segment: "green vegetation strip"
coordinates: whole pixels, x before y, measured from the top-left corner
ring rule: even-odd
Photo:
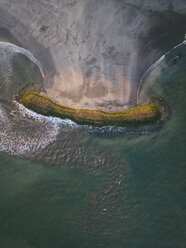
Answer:
[[[155,122],[160,119],[161,115],[159,108],[154,104],[150,104],[145,106],[141,106],[133,108],[127,111],[113,112],[108,112],[100,110],[76,109],[71,108],[63,106],[53,102],[52,100],[44,96],[43,96],[36,92],[28,92],[23,96],[22,101],[23,105],[28,108],[40,114],[47,116],[59,117],[63,119],[69,119],[74,121],[79,124],[86,124],[96,126],[115,126],[138,125],[142,125],[151,124]]]

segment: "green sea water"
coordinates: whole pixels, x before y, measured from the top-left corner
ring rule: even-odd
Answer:
[[[169,118],[160,130],[137,132],[100,133],[84,129],[72,128],[58,132],[57,137],[46,146],[36,150],[21,157],[8,155],[4,152],[0,153],[0,248],[7,248],[98,248],[182,248],[186,247],[186,147],[186,45],[181,45],[168,53],[159,65],[149,72],[143,83],[139,101],[143,103],[147,102],[152,95],[160,95],[167,103],[171,113]]]

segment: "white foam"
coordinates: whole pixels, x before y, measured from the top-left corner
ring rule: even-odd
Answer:
[[[45,123],[49,123],[53,124],[56,128],[68,127],[77,128],[80,126],[78,125],[74,122],[69,119],[62,119],[57,117],[45,116],[37,113],[29,109],[28,109],[21,104],[15,101],[14,103],[18,110],[21,114],[23,117],[28,118],[32,118],[38,121],[38,122]]]
[[[164,60],[166,55],[170,53],[173,49],[174,51],[174,49],[186,44],[186,40],[185,40],[181,43],[180,43],[172,48],[172,49],[165,54],[160,57],[155,63],[151,65],[143,75],[141,78],[138,88],[137,93],[137,103],[139,103],[139,96],[141,91],[142,85],[144,81],[152,71],[154,69]]]
[[[32,153],[37,151],[37,150],[45,148],[47,145],[55,140],[59,132],[60,128],[56,120],[51,122],[50,120],[41,118],[33,114],[28,120],[26,112],[23,116],[22,114],[23,112],[18,113],[18,116],[12,112],[9,117],[4,109],[0,106],[0,116],[1,120],[0,125],[0,151],[8,153],[12,155],[24,155],[31,152]],[[19,124],[20,121],[23,121],[26,129],[20,127]]]
[[[5,42],[0,42],[0,54],[4,61],[6,61],[10,66],[12,63],[12,58],[14,54],[19,53],[23,54],[24,55],[29,58],[32,62],[36,64],[39,68],[43,77],[44,77],[44,73],[43,72],[41,63],[35,58],[31,52],[25,49],[13,44]],[[7,70],[5,69],[4,69],[5,71]],[[1,66],[1,62],[0,64]]]
[[[41,149],[43,149],[51,143],[55,141],[59,133],[67,129],[81,129],[86,130],[91,133],[110,133],[114,134],[121,133],[128,133],[132,134],[137,132],[142,133],[147,133],[146,129],[137,129],[125,127],[106,126],[102,127],[95,127],[88,125],[79,125],[72,121],[68,119],[62,119],[55,117],[48,117],[38,114],[33,111],[26,108],[21,104],[15,101],[12,110],[7,111],[0,105],[0,151],[6,152],[12,155],[18,155],[22,156],[28,154],[33,153]],[[25,49],[9,43],[4,42],[0,42],[0,66],[6,74],[11,74],[12,62],[12,58],[15,53],[20,53],[25,55],[39,67],[43,76],[42,67],[40,63],[32,54],[32,53]],[[163,55],[155,64],[160,63],[163,59]]]

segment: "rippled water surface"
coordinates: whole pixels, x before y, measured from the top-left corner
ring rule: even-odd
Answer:
[[[20,104],[16,102],[13,96],[21,80],[12,80],[11,66],[10,47],[0,51],[6,53],[1,61],[0,108],[0,205],[0,247],[39,248],[107,247],[120,248],[146,247],[171,248],[175,247],[182,248],[186,246],[185,185],[185,170],[186,158],[185,154],[186,136],[185,124],[186,120],[186,45],[182,44],[165,55],[164,59],[147,73],[142,84],[139,103],[147,103],[152,95],[161,96],[167,103],[171,112],[170,118],[160,130],[145,128],[140,129],[112,128],[95,129],[87,126],[79,126],[68,120],[62,120],[40,116],[31,111],[27,110]],[[34,77],[38,78],[39,74],[31,62],[27,68],[32,68]],[[13,49],[17,49],[36,63],[35,59],[14,47]],[[26,58],[20,57],[19,63]]]

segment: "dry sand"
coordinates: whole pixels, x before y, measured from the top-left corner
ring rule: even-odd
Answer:
[[[130,108],[136,104],[136,95],[140,79],[149,66],[155,62],[158,58],[172,47],[182,41],[186,32],[186,0],[140,0],[121,1],[117,0],[20,0],[0,0],[0,28],[0,40],[5,38],[5,27],[9,34],[6,40],[21,44],[24,48],[29,49],[42,64],[45,75],[45,88],[48,96],[54,100],[64,105],[80,108],[85,108],[111,110],[117,110]]]

